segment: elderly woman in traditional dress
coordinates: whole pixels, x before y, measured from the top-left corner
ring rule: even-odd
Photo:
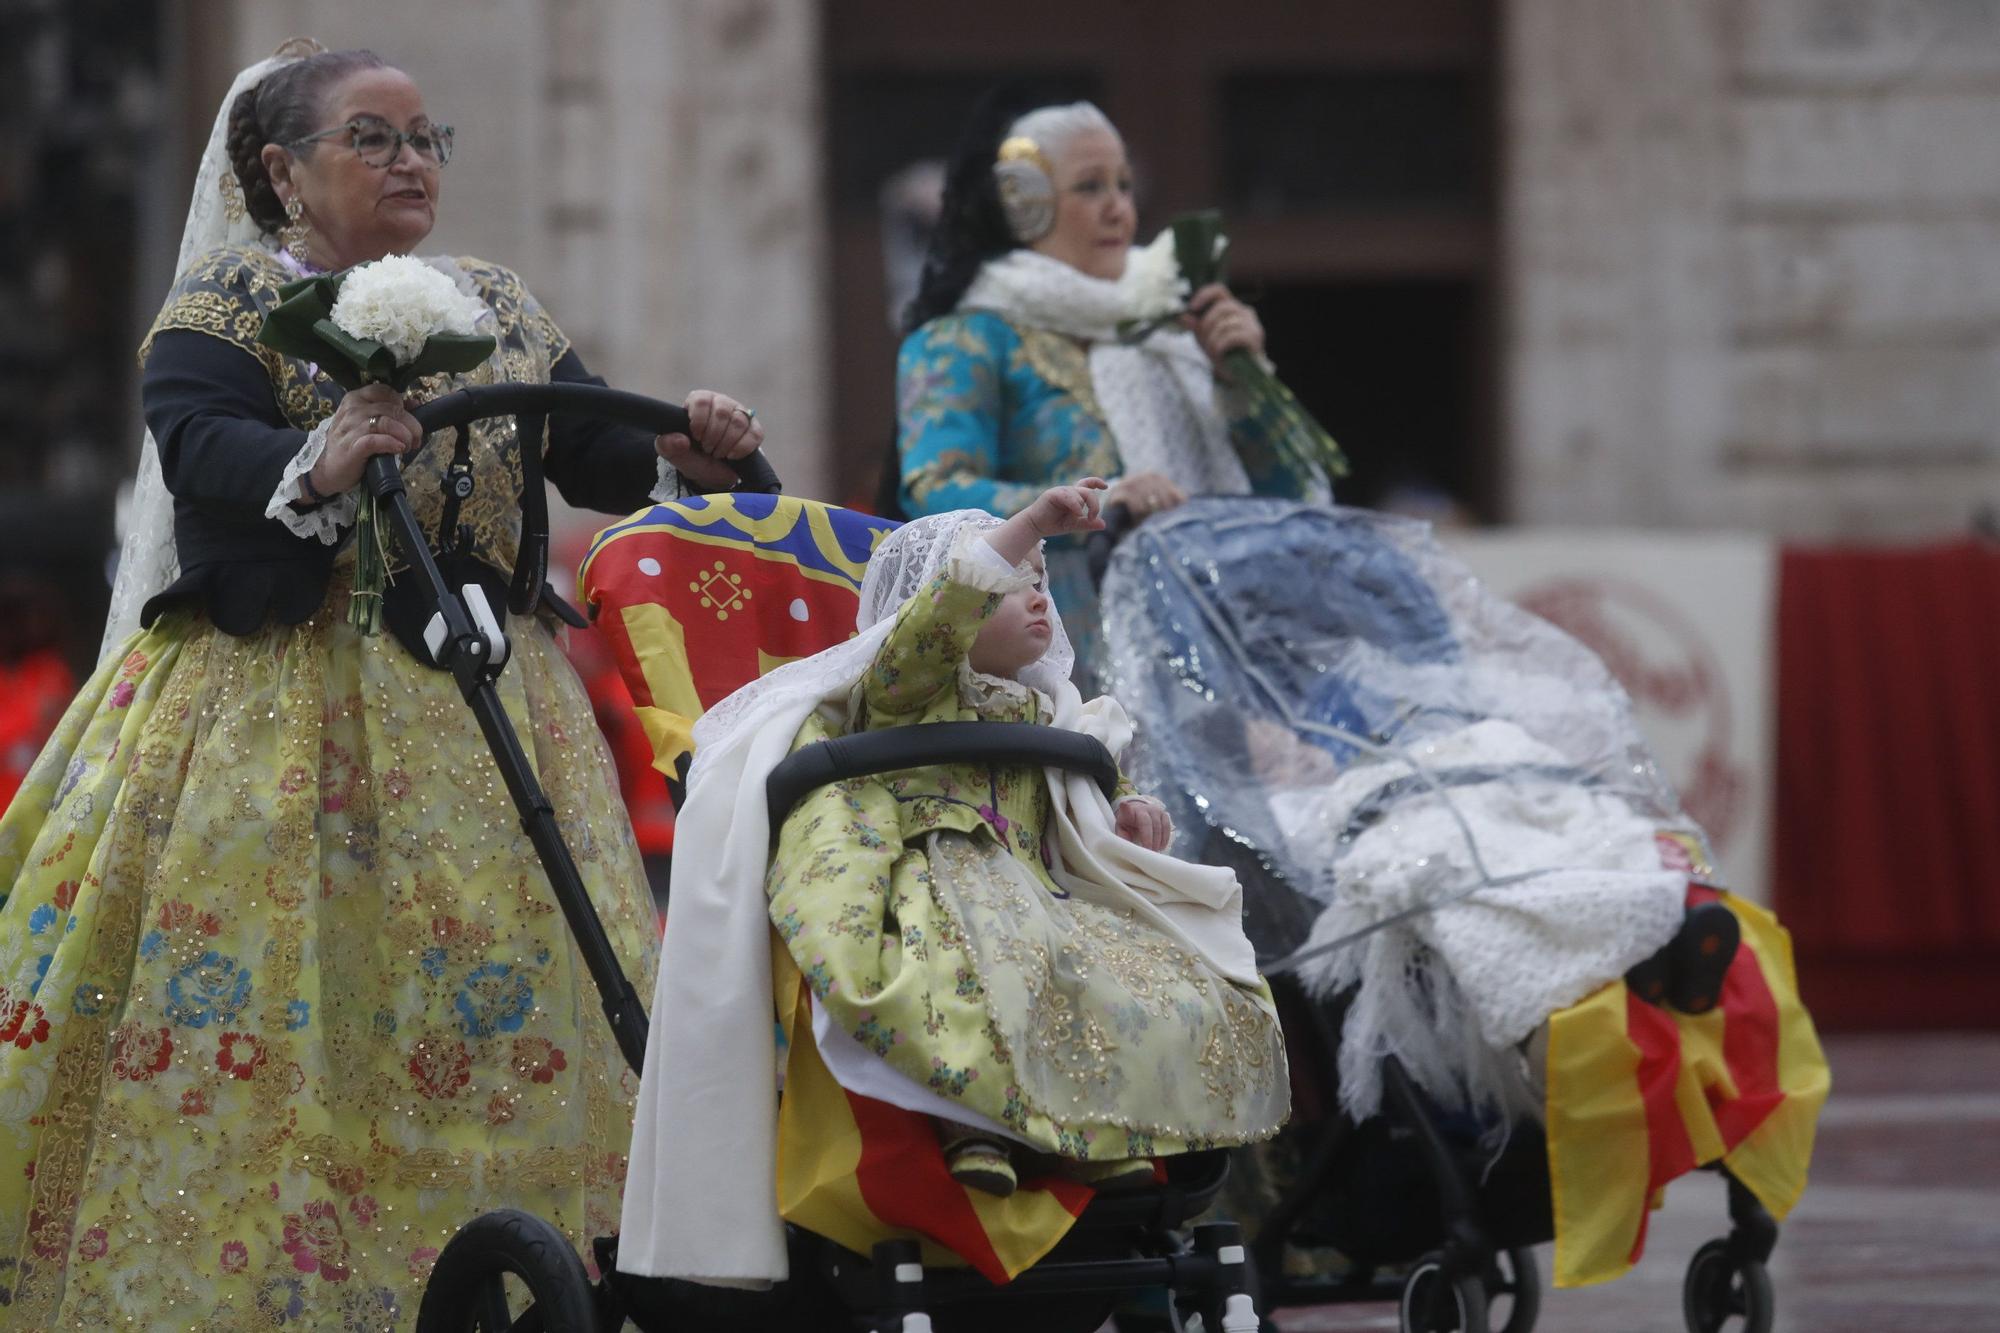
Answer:
[[[1262,356],[1265,334],[1255,312],[1218,283],[1190,293],[1184,327],[1170,327],[1128,346],[1118,326],[1135,315],[1137,294],[1126,279],[1136,224],[1132,170],[1119,132],[1095,105],[1076,103],[979,118],[962,139],[948,172],[944,205],[898,359],[898,501],[911,516],[971,507],[1011,516],[1056,481],[1085,474],[1114,479],[1106,504],[1124,506],[1139,520],[1201,494],[1326,495],[1325,481],[1287,468],[1218,367],[1236,349]],[[1101,654],[1095,599],[1080,547],[1049,550],[1052,593],[1072,629],[1086,691]]]
[[[0,1276],[10,1328],[397,1327],[409,1322],[430,1263],[457,1227],[486,1210],[512,1205],[555,1220],[577,1238],[615,1225],[634,1087],[475,723],[447,675],[424,669],[398,639],[349,624],[357,486],[370,456],[401,455],[414,507],[429,529],[441,520],[443,464],[398,395],[378,385],[343,394],[321,371],[254,341],[283,283],[417,248],[430,232],[453,139],[405,72],[362,50],[265,60],[237,78],[203,159],[176,283],[141,351],[147,437],[133,538],[122,564],[106,652],[0,825]],[[513,657],[497,684],[625,969],[649,992],[656,929],[638,856],[587,698],[543,622],[512,620]],[[623,514],[660,489],[726,490],[762,431],[734,400],[704,391],[688,398],[692,438],[555,422],[545,472],[572,503]],[[476,259],[429,260],[483,307],[478,329],[498,341],[487,363],[432,390],[499,381],[596,383],[554,321],[509,270]],[[507,569],[519,540],[520,441],[508,423],[486,422],[471,440],[475,490],[457,515],[467,561]]]

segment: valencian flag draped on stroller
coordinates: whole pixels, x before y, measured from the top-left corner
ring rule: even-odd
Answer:
[[[599,532],[579,568],[579,595],[596,613],[596,626],[607,638],[654,751],[654,765],[670,778],[679,776],[692,752],[691,727],[707,708],[732,691],[781,663],[808,655],[851,635],[860,580],[873,547],[895,523],[786,496],[740,494],[706,496],[656,505]]]
[[[1245,884],[1246,926],[1267,972],[1293,971],[1314,995],[1349,994],[1337,1063],[1342,1109],[1357,1122],[1379,1111],[1385,1057],[1394,1056],[1433,1102],[1496,1127],[1540,1121],[1547,1129],[1559,1286],[1616,1278],[1639,1257],[1647,1209],[1667,1182],[1696,1166],[1721,1163],[1778,1218],[1798,1200],[1828,1074],[1798,996],[1787,937],[1768,912],[1714,889],[1704,834],[1684,813],[1631,719],[1628,700],[1599,660],[1553,627],[1489,594],[1417,524],[1359,511],[1273,500],[1201,500],[1146,522],[1113,555],[1102,588],[1113,690],[1145,724],[1134,777],[1173,812],[1183,856],[1233,863]],[[1743,939],[1711,1011],[1689,1014],[1630,995],[1623,975],[1675,940],[1687,908],[1717,900],[1735,915]]]
[[[659,504],[599,533],[579,570],[579,591],[608,639],[654,750],[654,765],[671,778],[685,776],[694,722],[725,695],[783,663],[835,645],[854,633],[858,592],[867,558],[894,522],[794,497],[740,494]],[[1034,1264],[1062,1238],[1093,1196],[1089,1187],[1055,1176],[1029,1180],[1005,1200],[966,1188],[949,1178],[935,1133],[927,1117],[846,1091],[829,1074],[811,1037],[806,987],[785,947],[773,948],[775,1010],[785,1063],[777,1180],[781,1216],[861,1254],[892,1236],[920,1239],[928,1262],[964,1261],[993,1282],[1005,1282]]]

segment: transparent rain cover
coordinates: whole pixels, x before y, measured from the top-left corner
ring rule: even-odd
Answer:
[[[1579,999],[1664,943],[1678,922],[1686,878],[1664,868],[1661,834],[1685,834],[1713,862],[1635,725],[1626,694],[1595,655],[1552,625],[1493,595],[1433,541],[1428,525],[1361,510],[1268,499],[1202,499],[1143,523],[1117,547],[1102,585],[1111,688],[1138,721],[1142,746],[1127,760],[1137,782],[1170,806],[1180,856],[1233,865],[1245,883],[1246,927],[1263,963],[1293,968],[1318,993],[1381,980],[1345,1033],[1369,1040],[1357,1061],[1396,1051],[1434,1092],[1481,1082],[1466,1069],[1486,1051],[1520,1042],[1556,1008]],[[1436,1049],[1440,1024],[1464,1050]]]

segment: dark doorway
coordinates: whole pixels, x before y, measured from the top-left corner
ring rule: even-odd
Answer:
[[[1471,279],[1405,278],[1340,282],[1273,282],[1244,294],[1255,301],[1282,379],[1343,447],[1353,470],[1336,491],[1341,502],[1368,506],[1419,507],[1446,499],[1477,514],[1487,511],[1489,481],[1482,287]]]

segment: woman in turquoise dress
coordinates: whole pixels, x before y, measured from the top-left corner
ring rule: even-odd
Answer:
[[[1056,480],[1086,474],[1114,479],[1108,499],[1141,520],[1196,495],[1251,493],[1299,498],[1330,497],[1326,480],[1286,466],[1234,388],[1216,374],[1224,356],[1238,349],[1262,356],[1265,336],[1253,310],[1217,284],[1188,295],[1189,317],[1130,346],[1120,340],[1118,325],[1138,312],[1138,272],[1128,263],[1136,223],[1130,166],[1117,131],[1096,107],[1081,103],[978,119],[961,143],[948,174],[944,204],[898,358],[897,503],[910,516],[970,507],[1011,515]],[[1049,550],[1051,589],[1077,643],[1080,681],[1088,691],[1102,654],[1095,593],[1080,544],[1072,541]]]
[[[122,563],[107,650],[0,823],[0,1328],[407,1328],[433,1259],[458,1228],[488,1209],[517,1206],[552,1220],[578,1242],[614,1227],[635,1086],[474,719],[447,674],[423,668],[398,639],[350,623],[355,488],[370,455],[409,453],[422,434],[399,396],[377,385],[343,395],[321,371],[254,341],[284,282],[413,249],[429,231],[451,130],[430,120],[410,77],[365,51],[265,60],[237,78],[203,157],[176,283],[141,351],[147,435],[135,535]],[[583,690],[543,619],[512,616],[512,653],[496,685],[623,966],[644,989],[656,955],[654,914],[609,759]],[[728,486],[733,474],[680,439],[558,426],[548,440],[546,471],[571,500],[627,512],[682,472],[699,486]],[[497,345],[484,365],[427,390],[500,382],[592,381],[559,329],[513,272],[478,259],[436,259]],[[510,422],[488,421],[470,440],[475,489],[458,514],[479,561],[509,567],[519,538],[520,441]],[[730,400],[704,395],[693,426],[705,450],[727,457],[758,439]],[[408,455],[405,484],[427,532],[439,526],[447,449]]]

